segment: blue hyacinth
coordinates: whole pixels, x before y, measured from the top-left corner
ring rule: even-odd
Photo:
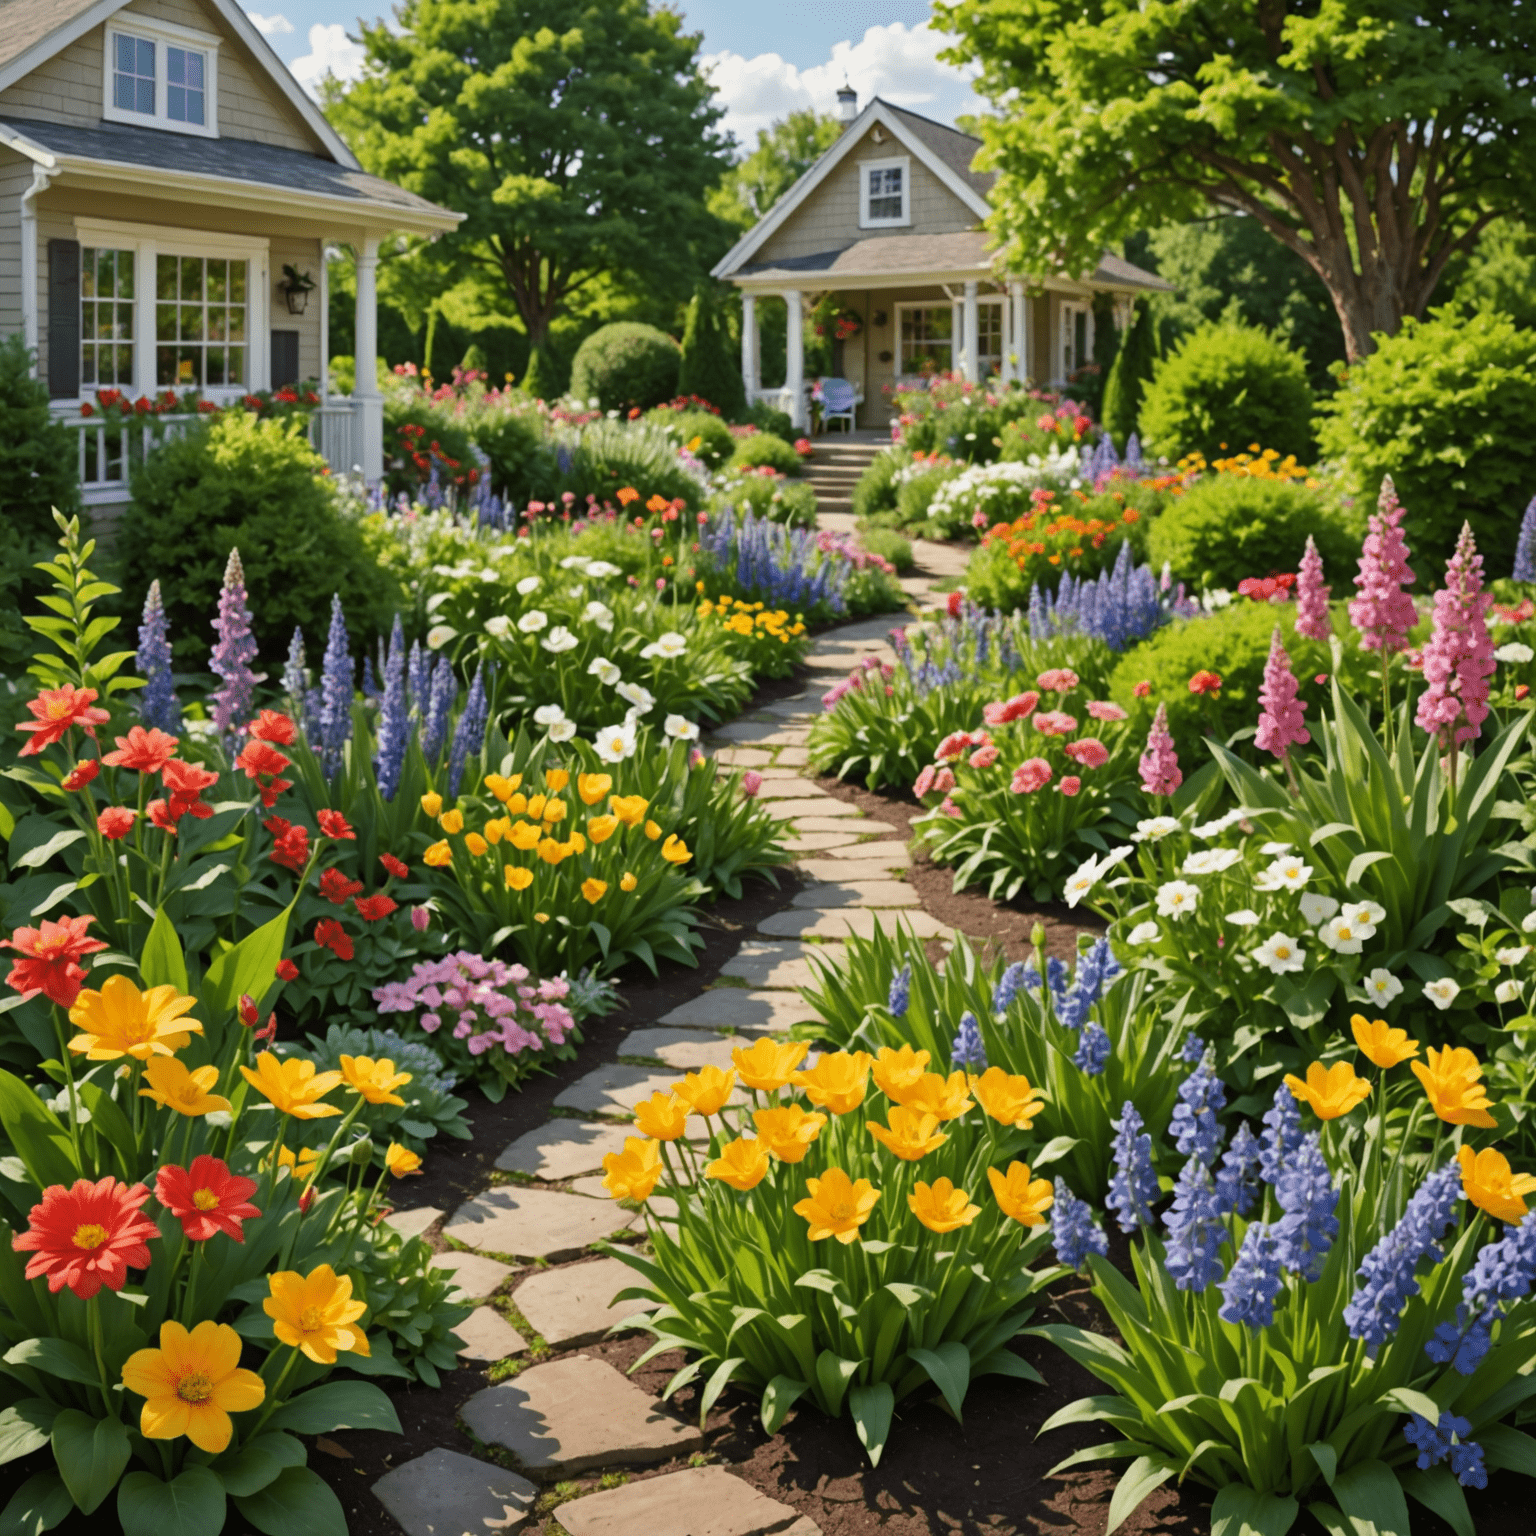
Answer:
[[[819,549],[815,531],[795,528],[750,514],[738,521],[734,507],[727,506],[700,534],[700,555],[718,570],[727,571],[734,565],[735,584],[742,595],[776,606],[805,609],[824,603],[839,615],[847,609],[842,590],[852,569],[849,561],[825,557]]]
[[[1224,1300],[1218,1314],[1223,1321],[1234,1324],[1241,1323],[1255,1329],[1267,1327],[1273,1322],[1274,1303],[1283,1286],[1283,1273],[1280,1257],[1281,1246],[1276,1236],[1266,1224],[1256,1223],[1248,1228],[1240,1251],[1221,1287]]]
[[[1002,1018],[1007,1012],[1025,983],[1027,968],[1024,962],[1015,962],[1006,968],[994,989],[990,1008],[995,1018]]]
[[[1184,1165],[1174,1186],[1174,1201],[1162,1218],[1167,1236],[1165,1266],[1178,1289],[1201,1293],[1223,1274],[1218,1252],[1227,1235],[1210,1169],[1200,1158],[1190,1157]]]
[[[1182,1061],[1189,1065],[1196,1065],[1203,1059],[1205,1052],[1205,1043],[1202,1038],[1197,1035],[1191,1034],[1186,1039],[1181,1049],[1180,1056]]]
[[[1503,1238],[1482,1248],[1462,1281],[1462,1299],[1456,1324],[1441,1323],[1425,1348],[1431,1359],[1440,1364],[1451,1363],[1460,1374],[1471,1375],[1491,1346],[1491,1329],[1509,1305],[1528,1295],[1536,1281],[1536,1223],[1529,1216],[1517,1226],[1505,1226]]]
[[[952,1066],[977,1073],[986,1071],[987,1059],[978,1021],[974,1013],[966,1010],[962,1015],[959,1028],[952,1043],[951,1052]]]
[[[333,778],[340,770],[345,745],[352,735],[352,711],[355,689],[355,664],[351,655],[340,594],[333,596],[330,626],[322,667],[320,708],[318,722],[322,768],[327,778]]]
[[[392,801],[398,788],[404,760],[409,744],[411,728],[406,693],[406,654],[401,618],[396,614],[384,666],[383,696],[376,725],[376,752],[374,767],[380,793],[385,802]]]
[[[1342,1314],[1350,1334],[1376,1351],[1395,1334],[1402,1311],[1420,1290],[1415,1271],[1422,1260],[1437,1264],[1443,1256],[1442,1242],[1457,1217],[1462,1190],[1459,1165],[1453,1160],[1428,1176],[1410,1199],[1399,1222],[1372,1247],[1357,1270],[1358,1286]]]
[[[1309,1281],[1318,1279],[1339,1225],[1336,1213],[1338,1196],[1315,1132],[1306,1136],[1275,1182],[1276,1200],[1285,1214],[1276,1227],[1283,1265]]]
[[[469,753],[483,751],[488,715],[488,708],[485,683],[482,666],[477,668],[455,729],[449,757],[447,787],[449,799],[457,796]]]
[[[1059,1176],[1054,1183],[1054,1198],[1051,1221],[1053,1242],[1058,1262],[1076,1270],[1083,1269],[1088,1254],[1106,1255],[1108,1247],[1107,1237],[1095,1219],[1089,1205],[1075,1196]]]
[[[445,742],[452,707],[457,695],[457,680],[448,657],[440,655],[432,677],[421,732],[423,749],[429,763],[435,762]]]
[[[407,665],[407,676],[410,704],[419,719],[424,719],[427,711],[431,683],[432,667],[431,655],[419,640],[411,645]]]
[[[1404,1438],[1418,1452],[1417,1467],[1423,1472],[1449,1458],[1451,1470],[1462,1486],[1486,1488],[1487,1477],[1482,1446],[1466,1439],[1472,1428],[1470,1421],[1445,1409],[1435,1424],[1415,1412],[1403,1431]]]
[[[150,585],[145,601],[135,661],[136,670],[145,680],[145,686],[138,696],[138,713],[145,726],[175,735],[182,730],[181,704],[174,687],[172,657],[166,616],[159,583],[156,579]]]
[[[1178,1152],[1193,1157],[1208,1165],[1213,1162],[1223,1140],[1216,1113],[1225,1106],[1225,1089],[1221,1081],[1206,1069],[1200,1068],[1188,1076],[1178,1090],[1179,1103],[1174,1108],[1170,1127]]]
[[[1065,1027],[1076,1030],[1083,1027],[1091,1009],[1097,1002],[1105,985],[1120,973],[1120,967],[1114,958],[1107,938],[1101,938],[1079,959],[1075,977],[1070,990],[1057,996],[1056,1007],[1058,1021]]]
[[[909,1009],[912,968],[910,963],[905,963],[893,978],[888,989],[888,1011],[893,1018],[903,1018]]]
[[[1245,1121],[1239,1127],[1223,1157],[1215,1176],[1218,1200],[1223,1214],[1247,1215],[1257,1200],[1259,1192],[1258,1169],[1260,1158],[1260,1143]]]
[[[1146,638],[1169,617],[1160,599],[1157,580],[1150,566],[1134,566],[1128,540],[1122,544],[1114,565],[1092,579],[1063,574],[1053,594],[1034,584],[1027,609],[1030,634],[1038,640],[1060,635],[1079,635],[1101,640],[1113,651],[1123,650],[1127,645]]]
[[[1050,991],[1055,1007],[1059,1011],[1067,995],[1070,978],[1070,971],[1066,962],[1058,957],[1049,955],[1046,964],[1046,983]]]
[[[1299,1107],[1290,1089],[1282,1084],[1275,1092],[1271,1109],[1265,1112],[1262,1121],[1265,1129],[1261,1139],[1260,1177],[1272,1186],[1303,1138]]]
[[[1527,583],[1536,582],[1536,497],[1532,498],[1524,512],[1518,537],[1511,579]]]
[[[1117,1132],[1113,1144],[1114,1171],[1110,1178],[1105,1207],[1116,1214],[1122,1232],[1131,1233],[1139,1226],[1150,1226],[1153,1219],[1153,1207],[1160,1198],[1160,1186],[1153,1166],[1151,1135],[1144,1130],[1144,1122],[1131,1101],[1125,1100],[1120,1119],[1112,1122]]]
[[[1087,1076],[1096,1076],[1102,1073],[1108,1058],[1112,1051],[1112,1043],[1109,1036],[1097,1021],[1091,1019],[1082,1029],[1078,1047],[1073,1056],[1074,1065]]]

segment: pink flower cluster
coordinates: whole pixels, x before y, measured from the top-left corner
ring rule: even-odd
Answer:
[[[1029,717],[1038,705],[1041,695],[1036,691],[1030,690],[1014,696],[1005,701],[989,703],[983,709],[984,722],[990,726],[998,726]]]
[[[875,656],[869,655],[864,657],[860,665],[854,668],[846,678],[837,683],[822,696],[822,703],[825,710],[831,712],[839,701],[850,692],[862,689],[868,674],[878,671],[882,680],[886,683],[886,694],[891,694],[893,690],[889,682],[894,673],[894,668],[888,663],[883,663]]]
[[[1416,579],[1407,562],[1408,550],[1402,529],[1405,512],[1396,497],[1391,477],[1383,479],[1376,513],[1371,516],[1355,582],[1361,594],[1349,603],[1350,621],[1361,634],[1361,648],[1390,654],[1406,649],[1407,635],[1418,619],[1412,600],[1403,589]]]
[[[1149,794],[1170,796],[1175,793],[1183,781],[1172,737],[1168,729],[1166,704],[1159,703],[1148,737],[1147,746],[1138,763],[1144,791]]]
[[[451,1021],[451,1034],[477,1056],[498,1045],[510,1056],[562,1044],[576,1022],[561,1000],[569,994],[569,983],[561,977],[532,983],[526,966],[486,959],[466,950],[416,965],[408,981],[388,983],[372,992],[380,1014],[427,1009],[416,1022],[429,1034]]]
[[[1294,628],[1296,633],[1306,638],[1322,641],[1329,640],[1332,632],[1328,611],[1328,600],[1331,589],[1323,583],[1324,568],[1313,538],[1309,534],[1299,569],[1297,585],[1297,610]]]
[[[970,732],[962,731],[950,733],[935,751],[935,763],[951,762],[974,749],[981,749],[992,745],[992,736],[985,729]]]
[[[1256,745],[1285,761],[1290,746],[1307,744],[1311,739],[1303,720],[1305,703],[1297,698],[1298,687],[1278,625],[1275,629],[1259,695],[1261,707],[1256,736]]]
[[[1446,569],[1445,585],[1435,594],[1432,635],[1422,654],[1422,670],[1427,686],[1418,703],[1416,724],[1439,737],[1442,750],[1476,739],[1488,714],[1489,681],[1496,669],[1493,644],[1487,631],[1486,614],[1492,596],[1482,591],[1482,558],[1477,552],[1470,526],[1465,523]]]

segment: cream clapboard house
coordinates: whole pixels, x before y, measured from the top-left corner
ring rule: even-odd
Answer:
[[[1095,295],[1112,295],[1122,328],[1136,295],[1170,287],[1154,275],[1107,253],[1095,273],[1083,279],[999,271],[982,228],[994,177],[970,168],[981,141],[877,98],[860,113],[848,87],[838,93],[845,129],[838,140],[716,266],[713,274],[738,286],[743,301],[742,366],[748,397],[785,409],[800,428],[808,422],[808,380],[804,377],[802,327],[790,323],[785,385],[762,387],[756,308],[759,298],[782,298],[794,318],[829,296],[863,322],[860,333],[834,345],[833,374],[848,380],[860,394],[859,425],[879,426],[889,418],[885,388],[934,370],[959,370],[975,382],[992,375],[1061,384],[1093,356]]]
[[[137,396],[197,388],[214,400],[304,380],[326,380],[328,356],[325,248],[345,247],[355,260],[357,386],[351,398],[326,397],[311,430],[331,465],[376,477],[382,469],[382,404],[376,386],[376,275],[380,240],[398,232],[427,236],[454,228],[460,217],[364,171],[234,0],[0,0],[0,334],[22,332],[60,413],[80,424],[80,461],[86,502],[100,507],[124,500],[123,451],[81,407],[106,388]],[[285,266],[315,288],[284,281]]]

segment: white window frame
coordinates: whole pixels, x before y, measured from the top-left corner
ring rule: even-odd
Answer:
[[[1009,308],[1006,294],[980,294],[977,299],[979,332],[981,311],[990,305],[999,311],[1000,321],[999,339],[1000,351],[997,358],[998,365],[995,376],[1000,378],[1005,375],[1009,351]],[[983,381],[995,375],[982,371],[982,361],[978,345],[977,358],[978,378]]]
[[[218,56],[221,39],[218,35],[141,16],[133,12],[123,12],[105,27],[103,91],[103,118],[108,121],[212,138],[218,138]],[[155,46],[155,74],[156,108],[153,116],[116,107],[114,96],[114,78],[117,40],[120,35],[151,41]],[[205,56],[205,121],[202,125],[170,119],[167,112],[168,94],[167,45],[203,52]]]
[[[271,285],[268,238],[97,219],[83,216],[74,219],[75,237],[81,245],[134,251],[136,278],[134,306],[134,396],[155,394],[164,387],[156,383],[155,262],[160,254],[247,260],[247,380],[241,385],[204,387],[201,392],[209,400],[230,400],[270,387],[270,337]],[[82,382],[82,399],[93,397],[94,389],[86,391]]]
[[[912,192],[911,159],[907,156],[858,161],[857,167],[859,176],[859,225],[860,229],[905,227],[911,224]],[[900,169],[902,173],[902,209],[899,217],[875,217],[870,214],[869,172]]]
[[[904,361],[902,355],[903,317],[906,312],[917,310],[953,310],[953,306],[946,300],[941,299],[937,301],[926,300],[901,301],[894,305],[896,314],[894,367],[896,380],[916,380],[923,376],[919,373],[908,373],[904,371]],[[951,353],[948,368],[952,372],[956,366],[958,336],[952,314],[952,332],[950,340]]]
[[[1057,306],[1056,337],[1052,362],[1057,382],[1065,383],[1073,372],[1077,371],[1092,359],[1095,341],[1093,308],[1091,302],[1075,299],[1062,299]],[[1065,368],[1065,356],[1068,340],[1075,330],[1075,317],[1081,313],[1085,317],[1085,356],[1076,360],[1074,368]]]

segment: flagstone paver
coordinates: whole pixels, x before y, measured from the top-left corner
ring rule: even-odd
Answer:
[[[548,1480],[612,1465],[636,1465],[688,1455],[704,1443],[697,1425],[686,1424],[606,1362],[581,1355],[532,1366],[513,1379],[488,1388],[471,1397],[460,1412],[465,1422],[483,1443],[504,1448],[525,1472]],[[646,1529],[631,1526],[632,1536]]]
[[[635,1300],[615,1300],[620,1292],[643,1283],[643,1277],[619,1259],[607,1257],[592,1261],[535,1273],[521,1283],[513,1293],[513,1300],[522,1315],[552,1349],[570,1348],[601,1341],[613,1326],[643,1312],[653,1311],[656,1304]]]
[[[798,910],[792,909],[770,915],[759,923],[757,930],[762,935],[809,938],[843,938],[854,935],[868,940],[878,931],[893,931],[897,921],[907,923],[918,938],[952,938],[954,931],[920,908],[885,912],[860,907],[832,911]]]
[[[911,885],[903,881],[888,879],[819,883],[796,894],[791,903],[792,908],[827,909],[864,906],[872,908],[907,907],[919,905],[921,900]]]
[[[395,1211],[385,1218],[386,1223],[407,1239],[420,1235],[444,1214],[439,1208],[424,1206],[411,1209]]]
[[[565,1180],[600,1168],[605,1154],[622,1152],[625,1137],[633,1128],[560,1117],[526,1133],[508,1146],[493,1164],[498,1171],[520,1173],[550,1181]]]
[[[795,994],[783,991],[756,991],[724,986],[708,990],[671,1011],[662,1018],[661,1024],[698,1029],[730,1029],[747,1034],[778,1033],[814,1016],[814,1011]]]
[[[774,755],[769,751],[754,747],[733,746],[720,748],[714,755],[719,763],[728,766],[751,768],[759,768],[771,762]]]
[[[504,1316],[488,1305],[480,1305],[454,1329],[462,1343],[458,1352],[461,1358],[472,1361],[491,1362],[498,1361],[527,1348],[527,1342]]]
[[[808,766],[809,760],[809,752],[805,747],[797,746],[791,746],[780,749],[777,753],[774,760],[776,765],[798,767]]]
[[[373,1484],[373,1491],[408,1536],[478,1536],[482,1533],[505,1533],[510,1536],[524,1528],[539,1493],[535,1485],[513,1471],[440,1446],[388,1472]]]
[[[554,1100],[555,1106],[595,1114],[628,1115],[655,1092],[669,1090],[675,1079],[674,1075],[654,1069],[614,1063],[600,1067],[581,1078],[560,1093]]]
[[[752,1045],[752,1041],[739,1037],[724,1038],[705,1036],[695,1029],[659,1027],[633,1031],[620,1042],[617,1052],[622,1056],[635,1056],[657,1059],[679,1071],[695,1071],[702,1067],[712,1065],[725,1069],[731,1066],[733,1049]]]
[[[808,798],[820,800],[830,799],[828,791],[813,781],[797,773],[778,775],[765,773],[756,797],[765,802],[802,798]]]
[[[779,820],[791,820],[804,816],[857,818],[861,814],[857,806],[822,793],[818,796],[765,801],[765,807],[770,815]]]
[[[455,1283],[464,1298],[475,1300],[483,1300],[495,1293],[506,1280],[517,1271],[513,1267],[476,1253],[459,1250],[449,1250],[434,1255],[431,1262],[435,1267],[451,1272]]]
[[[811,878],[832,881],[890,878],[884,871],[908,868],[912,856],[903,844],[892,842],[871,842],[819,852],[818,856],[797,861],[797,868]]]
[[[554,1262],[575,1257],[594,1242],[626,1230],[637,1221],[636,1213],[624,1210],[612,1201],[596,1201],[574,1194],[515,1186],[498,1186],[461,1205],[445,1229],[444,1236],[473,1248],[530,1259],[542,1258]]]
[[[740,977],[754,987],[767,988],[794,988],[815,985],[817,978],[806,957],[806,945],[749,940],[743,943],[736,955],[721,968],[721,975]],[[836,963],[838,951],[825,950],[822,955],[830,962]]]
[[[771,1498],[721,1466],[691,1468],[589,1495],[557,1506],[554,1517],[569,1536],[820,1536],[820,1527],[791,1507]]]
[[[834,833],[841,839],[853,834],[864,836],[875,834],[890,834],[898,830],[893,824],[861,819],[850,819],[844,816],[831,817],[819,815],[796,817],[791,825],[797,837],[815,833]]]

